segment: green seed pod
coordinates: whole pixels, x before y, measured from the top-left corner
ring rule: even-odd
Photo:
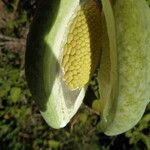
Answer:
[[[54,128],[60,128],[65,126],[76,112],[81,104],[84,97],[87,85],[99,62],[100,54],[100,23],[101,9],[100,5],[97,0],[50,0],[43,0],[40,4],[30,29],[27,42],[27,46],[25,64],[26,76],[28,83],[30,89],[32,94],[40,109],[42,115],[48,124]]]
[[[148,6],[145,0],[113,0],[113,10],[115,26],[116,30],[117,52],[117,58],[116,55],[116,51],[113,52],[111,46],[111,40],[113,40],[113,34],[109,32],[111,27],[108,27],[110,23],[105,14],[106,19],[107,29],[108,34],[103,34],[104,39],[109,38],[110,43],[103,40],[103,47],[99,73],[99,80],[100,92],[102,103],[101,109],[102,119],[100,124],[103,131],[108,135],[115,135],[120,134],[130,129],[135,126],[142,116],[144,112],[146,107],[150,100],[150,93],[149,95],[150,87],[150,63],[149,59],[150,53],[150,11]],[[117,61],[117,65],[113,65],[114,60],[115,56]],[[106,28],[104,24],[104,28]]]
[[[139,120],[142,116],[146,106],[150,99],[149,90],[150,92],[150,63],[148,59],[150,55],[150,11],[145,1],[146,0],[111,0],[102,0],[102,6],[99,0],[46,0],[41,2],[31,26],[28,37],[25,62],[26,77],[32,94],[40,109],[41,113],[48,124],[54,128],[60,128],[66,125],[77,111],[83,100],[89,82],[97,67],[99,67],[98,80],[101,105],[100,110],[101,120],[100,125],[105,134],[110,135],[116,135],[124,132],[132,128]],[[103,13],[101,13],[101,6],[103,9]]]

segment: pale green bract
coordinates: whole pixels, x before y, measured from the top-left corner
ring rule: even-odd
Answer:
[[[38,105],[42,115],[46,121],[51,127],[56,128],[60,128],[65,126],[76,112],[81,104],[85,94],[86,86],[78,90],[72,91],[67,88],[62,79],[62,73],[60,67],[60,57],[62,53],[60,50],[62,45],[62,41],[67,33],[67,27],[70,20],[72,19],[73,15],[77,10],[79,6],[80,0],[73,1],[75,0],[61,0],[63,1],[56,0],[52,1],[46,0],[47,1],[42,1],[37,9],[37,13],[34,19],[29,33],[27,42],[26,61],[25,70],[26,68],[26,76],[28,83],[29,87],[34,98]]]

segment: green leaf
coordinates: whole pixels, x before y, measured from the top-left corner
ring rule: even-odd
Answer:
[[[80,113],[80,120],[82,123],[86,123],[87,119],[87,115],[84,113]]]
[[[60,146],[60,142],[59,142],[55,140],[50,140],[49,142],[48,140],[49,147],[52,148],[56,149]]]
[[[92,109],[98,114],[100,114],[101,108],[101,101],[99,100],[94,100],[92,104]]]
[[[11,101],[15,103],[19,100],[21,92],[21,89],[17,87],[13,87],[10,92],[10,97]]]

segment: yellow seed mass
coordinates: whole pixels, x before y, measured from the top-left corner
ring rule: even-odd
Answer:
[[[100,56],[100,27],[101,29],[100,21],[100,17],[101,13],[100,8],[97,3],[97,0],[88,0],[83,4],[82,4],[80,9],[77,13],[75,18],[74,18],[70,24],[69,28],[69,32],[67,36],[67,39],[64,46],[63,51],[63,55],[62,62],[61,64],[64,72],[63,73],[63,77],[68,88],[72,90],[83,87],[90,79],[91,76],[94,72],[98,64]]]

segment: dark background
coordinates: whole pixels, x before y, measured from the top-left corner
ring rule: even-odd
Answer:
[[[29,149],[37,150],[49,150],[53,149],[64,150],[111,150],[113,149],[118,150],[146,150],[150,149],[150,130],[149,126],[150,120],[150,104],[147,108],[144,115],[139,123],[131,130],[125,133],[118,136],[109,137],[100,132],[98,125],[100,117],[84,104],[81,107],[79,111],[71,121],[64,129],[56,130],[49,127],[45,122],[41,116],[38,108],[32,98],[27,86],[24,73],[24,55],[25,51],[26,39],[30,24],[34,15],[37,1],[33,0],[0,0],[0,150],[31,150]]]

